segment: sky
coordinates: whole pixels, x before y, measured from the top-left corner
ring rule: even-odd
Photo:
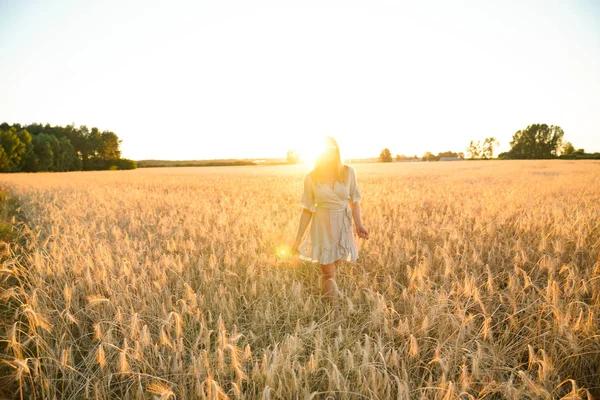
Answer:
[[[309,157],[325,134],[338,140],[343,158],[377,157],[384,147],[394,154],[421,155],[425,152],[464,151],[471,141],[493,136],[501,143],[496,152],[507,151],[514,132],[536,122],[561,126],[567,140],[589,152],[600,150],[600,2],[595,0],[409,1],[311,1],[242,1],[0,0],[0,122],[85,125],[115,132],[122,140],[122,156],[133,159],[195,159],[284,157],[289,148]]]

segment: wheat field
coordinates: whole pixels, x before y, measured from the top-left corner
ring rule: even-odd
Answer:
[[[45,174],[2,174],[0,184],[21,205],[16,223],[22,239],[12,244],[1,268],[2,300],[5,310],[0,333],[3,345],[0,357],[15,384],[17,398],[58,399],[222,399],[226,398],[299,399],[461,399],[600,398],[600,162],[551,160],[544,161],[354,164],[363,198],[360,205],[370,240],[356,238],[360,259],[341,266],[338,279],[341,315],[336,319],[320,299],[319,267],[279,252],[293,241],[298,225],[303,176],[308,166],[179,168]]]

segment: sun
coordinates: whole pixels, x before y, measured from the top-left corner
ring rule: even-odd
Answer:
[[[298,150],[302,163],[308,165],[314,165],[315,162],[319,154],[319,151],[313,147],[306,146],[306,148],[300,149]]]
[[[331,145],[327,139],[326,141],[326,136],[312,136],[303,138],[302,142],[293,143],[291,146],[299,157],[302,164],[307,165],[314,166],[315,162],[320,155],[329,150]],[[340,154],[342,161],[345,159],[345,145],[348,141],[343,137],[335,139],[340,147]],[[356,146],[360,150],[364,143],[354,143],[355,148]],[[358,150],[356,154],[361,153]],[[349,144],[354,144],[351,142]]]
[[[316,140],[300,145],[297,150],[303,163],[309,165],[314,165],[317,158],[323,153],[325,149],[325,144],[320,142],[325,140],[322,140],[316,139]]]

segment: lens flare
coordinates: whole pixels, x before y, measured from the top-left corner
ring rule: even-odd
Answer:
[[[275,250],[275,256],[280,260],[286,260],[290,259],[292,255],[290,247],[286,245],[279,245]]]

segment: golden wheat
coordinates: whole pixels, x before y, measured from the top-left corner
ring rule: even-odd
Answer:
[[[24,240],[11,247],[0,273],[16,281],[0,297],[13,312],[1,331],[7,353],[2,355],[24,392],[42,398],[158,398],[162,399],[229,398],[400,398],[582,398],[600,394],[600,206],[600,163],[591,161],[516,161],[497,162],[357,164],[364,220],[372,238],[357,242],[360,258],[356,264],[343,264],[337,281],[342,315],[336,319],[321,302],[318,267],[280,254],[296,233],[304,166],[147,169],[131,171],[0,175],[0,183],[18,200],[25,224],[20,226]]]

